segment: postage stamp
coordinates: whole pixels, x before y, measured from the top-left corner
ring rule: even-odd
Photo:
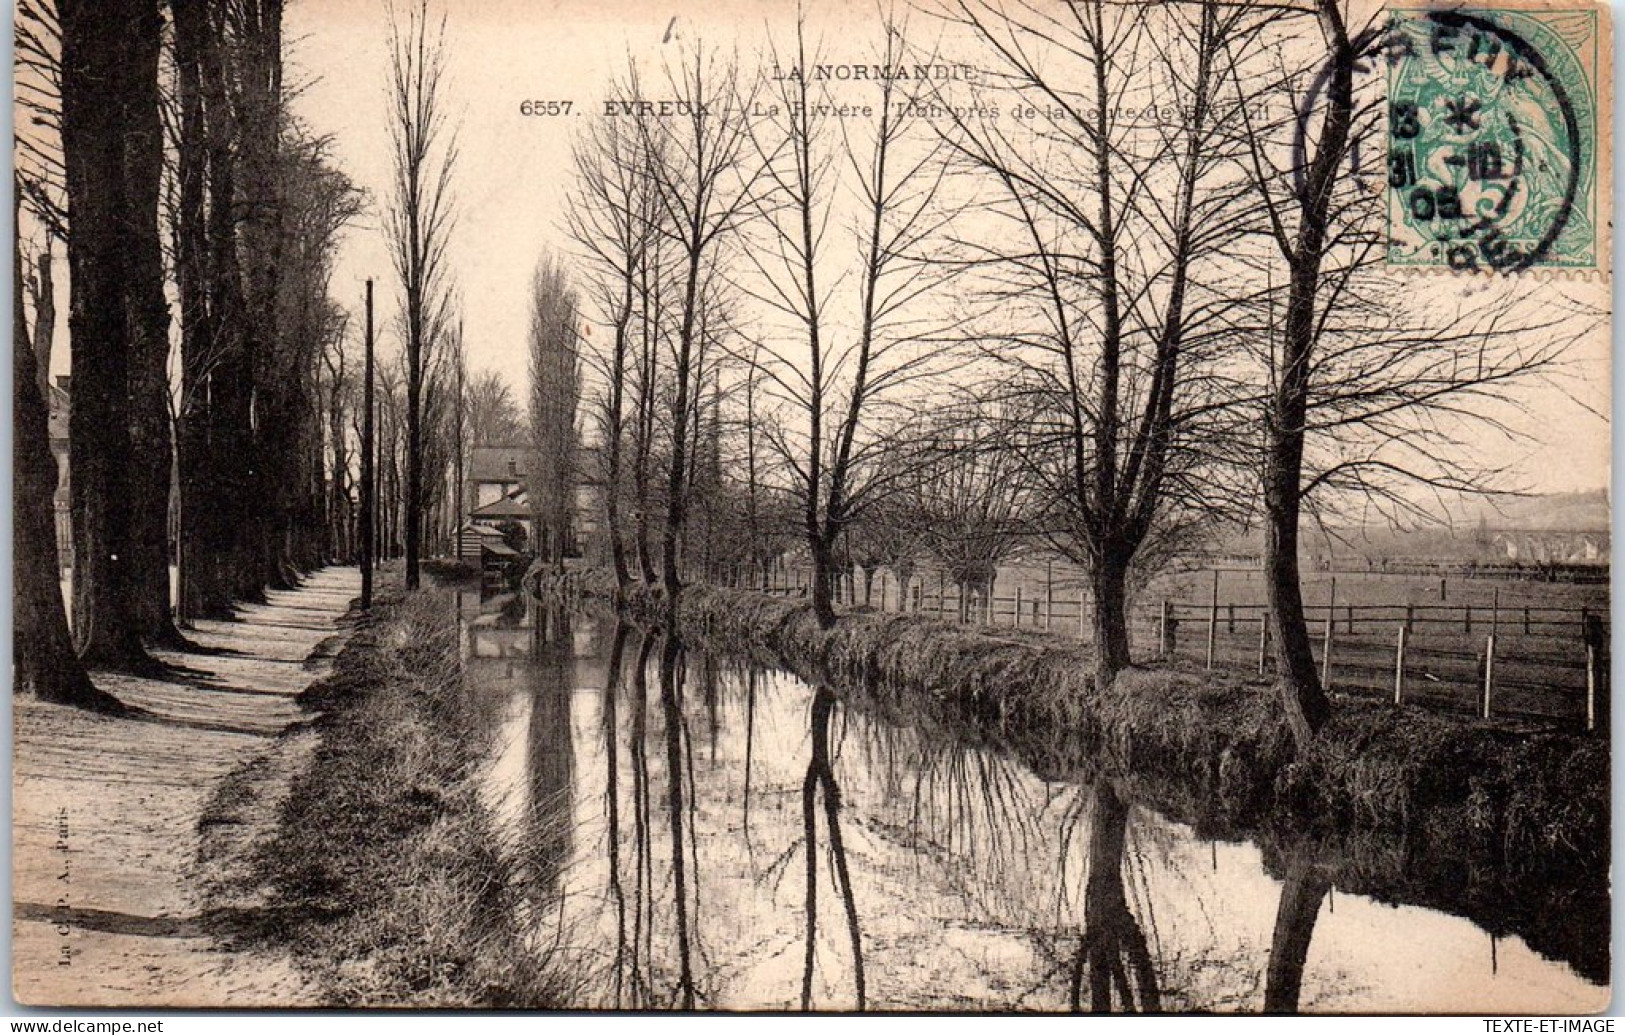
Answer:
[[[1388,259],[1389,266],[1511,272],[1532,268],[1593,269],[1601,265],[1606,224],[1598,217],[1599,166],[1606,167],[1605,127],[1599,107],[1600,62],[1607,62],[1605,24],[1598,7],[1531,8],[1391,9],[1381,46],[1387,59]]]

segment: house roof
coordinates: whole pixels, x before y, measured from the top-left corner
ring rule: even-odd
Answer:
[[[519,493],[514,493],[470,512],[470,518],[531,518],[532,509],[529,503],[518,499]]]
[[[524,480],[530,467],[530,449],[523,447],[499,447],[477,446],[472,450],[469,479],[473,482],[513,483]]]
[[[481,543],[481,549],[497,556],[518,557],[519,553],[501,541],[495,541]]]

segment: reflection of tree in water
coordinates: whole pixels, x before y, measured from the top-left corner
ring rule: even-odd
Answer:
[[[538,604],[533,626],[532,703],[528,736],[528,768],[530,783],[529,835],[525,852],[530,874],[540,896],[555,896],[560,873],[571,851],[574,750],[570,711],[572,688],[572,634],[570,614],[564,609]]]
[[[1323,902],[1331,888],[1331,883],[1321,868],[1315,865],[1308,850],[1301,849],[1290,852],[1274,928],[1266,978],[1264,1012],[1269,1013],[1294,1013],[1298,1011],[1304,968],[1315,925]]]
[[[1168,967],[1138,921],[1130,904],[1148,916],[1151,904],[1130,899],[1129,884],[1148,890],[1146,849],[1155,851],[1165,877],[1179,878],[1179,862],[1162,830],[1129,825],[1129,808],[1111,786],[1044,782],[1010,757],[991,748],[964,744],[964,737],[922,722],[865,721],[853,719],[866,755],[868,778],[878,784],[879,799],[899,815],[890,831],[920,864],[945,877],[969,918],[1002,931],[1022,931],[1042,962],[1030,977],[1026,995],[1037,994],[1054,980],[1063,986],[1069,1006],[1081,1010],[1086,989],[1093,1010],[1159,1010],[1164,999]]]
[[[675,894],[676,936],[679,966],[678,993],[682,1009],[693,1009],[695,1000],[689,921],[689,898],[686,877],[684,833],[684,773],[692,768],[685,767],[682,706],[682,688],[684,673],[681,644],[674,637],[667,636],[663,645],[660,670],[662,715],[666,750],[668,822],[672,839],[671,860]]]
[[[633,770],[633,848],[634,852],[632,958],[631,980],[634,1006],[652,1005],[647,976],[652,967],[653,947],[653,883],[649,817],[650,813],[649,766],[647,754],[647,729],[648,667],[655,641],[652,635],[643,633],[632,679],[632,713],[630,748]],[[619,838],[619,829],[612,831],[612,838]]]
[[[822,793],[830,853],[832,857],[836,888],[842,899],[851,946],[857,1007],[861,1011],[867,1006],[860,926],[839,819],[840,791],[833,773],[830,726],[836,703],[835,693],[828,687],[820,684],[815,690],[811,711],[811,756],[802,789],[802,805],[806,868],[805,911],[806,915],[805,952],[802,991],[802,1010],[810,1009],[816,953],[818,871],[817,798]]]
[[[600,709],[605,759],[605,792],[608,832],[607,843],[610,892],[616,915],[616,937],[612,977],[614,1002],[617,1007],[622,1004],[628,963],[626,899],[620,876],[619,742],[618,703],[623,675],[623,659],[630,628],[617,618],[605,675]]]
[[[1161,1009],[1158,976],[1144,932],[1128,907],[1123,870],[1129,809],[1108,781],[1102,780],[1095,784],[1088,850],[1088,875],[1085,890],[1084,928],[1072,973],[1070,1003],[1072,1010],[1081,1010],[1084,987],[1089,990],[1089,1007],[1092,1012],[1147,1012]]]
[[[618,628],[610,652],[601,712],[604,750],[609,897],[614,913],[615,944],[611,985],[614,1007],[641,1009],[668,1007],[694,1008],[701,997],[694,961],[701,955],[697,932],[699,900],[694,874],[698,858],[695,844],[692,751],[683,714],[685,662],[680,642],[643,632],[635,659],[625,671],[626,639],[631,630]],[[649,668],[658,645],[659,725],[657,741],[650,723]],[[630,785],[623,793],[620,764],[621,710],[624,702],[627,715],[626,735]],[[670,833],[670,845],[657,845],[655,833],[662,820]],[[630,845],[623,845],[627,806],[630,810]],[[656,870],[660,862],[669,863],[669,876]],[[665,780],[663,793],[656,788],[663,767]],[[667,944],[663,931],[672,931]]]
[[[874,720],[853,712],[850,721],[859,743],[864,777],[876,784],[871,793],[886,810],[893,834],[921,862],[941,856],[953,858],[958,888],[971,911],[1004,917],[1030,908],[1035,899],[1035,868],[1049,865],[1037,849],[1043,842],[1046,816],[1072,789],[1047,798],[1044,788],[1008,759],[989,750],[965,745],[954,730]]]

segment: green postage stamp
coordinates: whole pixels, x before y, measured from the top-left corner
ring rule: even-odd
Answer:
[[[1568,6],[1532,6],[1390,9],[1381,45],[1387,59],[1388,265],[1506,273],[1529,269],[1591,270],[1605,266],[1607,220],[1597,206],[1607,203],[1610,134],[1607,14],[1602,8],[1575,3]]]

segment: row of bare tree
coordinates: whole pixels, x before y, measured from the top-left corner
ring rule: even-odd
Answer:
[[[48,268],[56,241],[67,251],[72,388],[68,441],[73,537],[73,635],[70,641],[60,599],[55,541],[19,535],[18,596],[31,602],[17,626],[19,682],[50,698],[111,708],[117,704],[91,687],[85,667],[162,671],[147,648],[190,649],[174,619],[226,615],[233,600],[256,598],[323,560],[331,547],[320,391],[322,350],[342,333],[344,319],[325,294],[336,237],[359,205],[359,194],[327,158],[326,145],[289,119],[283,102],[281,0],[129,0],[115,4],[30,1],[17,12],[17,61],[30,123],[18,142],[18,194],[44,239],[33,244],[33,333],[22,301],[14,307],[17,370],[31,373],[17,383],[18,468],[38,475],[19,480],[18,523],[34,530],[50,519],[57,472],[37,422],[23,415],[43,413],[55,308]],[[178,607],[171,608],[171,563],[181,571]],[[20,225],[15,266],[25,268]]]
[[[498,442],[521,438],[519,414],[501,382],[488,375],[467,383],[446,255],[453,222],[450,181],[456,153],[444,112],[444,45],[424,2],[390,15],[393,182],[384,220],[400,285],[399,353],[377,373],[375,464],[363,463],[362,361],[346,310],[330,291],[339,238],[364,210],[364,196],[333,161],[329,140],[310,133],[291,112],[283,72],[283,0],[24,0],[17,12],[15,39],[20,110],[27,115],[17,134],[14,338],[18,685],[46,699],[118,712],[119,702],[93,687],[86,670],[168,671],[148,650],[197,650],[184,632],[196,618],[229,618],[235,605],[296,584],[302,572],[361,553],[360,478],[372,477],[374,556],[406,555],[408,584],[416,584],[418,556],[433,542],[449,542],[464,507],[458,493],[469,428]],[[51,355],[57,313],[53,251],[66,248],[72,382],[68,441],[72,558],[58,557],[52,507],[59,476],[48,442]],[[58,588],[64,560],[71,560],[71,627]]]
[[[974,50],[977,85],[874,78],[858,115],[813,77],[758,75],[717,50],[689,47],[650,85],[634,65],[610,85],[613,101],[662,96],[684,101],[675,117],[600,118],[578,137],[568,217],[590,320],[603,329],[585,348],[612,562],[621,587],[640,576],[675,602],[686,572],[723,562],[758,567],[782,551],[787,516],[815,570],[811,601],[821,623],[833,624],[835,575],[856,558],[933,556],[965,584],[989,580],[1007,541],[1024,535],[1083,565],[1091,578],[1099,686],[1129,665],[1128,600],[1134,580],[1206,531],[1262,523],[1282,706],[1303,748],[1329,715],[1300,602],[1297,532],[1313,507],[1415,508],[1418,490],[1482,489],[1488,475],[1471,442],[1502,431],[1528,381],[1551,374],[1593,317],[1561,297],[1543,306],[1492,283],[1423,298],[1385,273],[1385,171],[1360,165],[1386,121],[1375,76],[1358,77],[1393,25],[1348,26],[1341,0],[1207,0],[1162,4],[947,1],[883,25],[872,63],[890,68],[923,59],[908,40],[937,37]],[[801,18],[793,38],[764,48],[774,67],[812,68],[828,60]],[[1145,119],[1148,105],[1178,117]],[[1306,37],[1325,45],[1305,60]]]

